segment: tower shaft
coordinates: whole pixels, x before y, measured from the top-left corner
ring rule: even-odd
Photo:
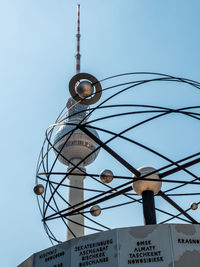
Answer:
[[[75,204],[82,203],[84,200],[84,189],[83,191],[84,185],[85,173],[86,169],[82,166],[79,166],[79,169],[76,169],[72,171],[75,173],[79,173],[84,175],[69,175],[68,177],[69,181],[69,185],[68,200],[70,206],[77,205]],[[69,240],[75,237],[79,237],[84,236],[84,216],[80,214],[70,216],[68,222],[67,236],[67,240]],[[73,164],[77,164],[77,160],[73,159],[72,162]],[[68,172],[74,167],[70,166],[69,165]]]

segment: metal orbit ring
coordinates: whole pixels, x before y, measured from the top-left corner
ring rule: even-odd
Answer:
[[[82,104],[88,105],[95,104],[100,98],[102,94],[102,88],[100,83],[93,75],[86,73],[79,73],[72,77],[72,78],[69,83],[69,91],[73,99],[74,99],[78,102],[79,101],[81,101]],[[84,99],[79,96],[76,92],[75,89],[77,82],[80,82],[80,80],[86,80],[92,83],[93,88],[94,86],[95,91],[92,96],[92,97],[88,99],[84,98]]]

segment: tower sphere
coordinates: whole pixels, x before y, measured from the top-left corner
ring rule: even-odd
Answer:
[[[74,159],[78,159],[82,160],[84,159],[83,163],[84,167],[92,163],[96,158],[99,152],[99,149],[95,151],[95,150],[98,146],[93,139],[92,139],[82,131],[79,129],[74,130],[79,122],[75,121],[71,121],[69,122],[75,124],[73,125],[67,124],[60,127],[56,133],[54,139],[54,146],[56,154],[60,153],[58,160],[65,165],[69,166],[70,162],[68,162]],[[99,136],[96,130],[94,129],[88,129],[92,134],[99,138]],[[91,153],[90,157],[88,155]]]
[[[100,175],[99,175],[102,182],[105,183],[110,183],[113,179],[113,172],[110,170],[106,169],[102,171],[101,171]]]
[[[33,190],[36,195],[42,195],[44,192],[44,186],[41,184],[37,184],[35,185]]]
[[[192,210],[197,210],[198,208],[198,204],[194,202],[195,203],[192,203],[190,207],[191,207]]]
[[[100,215],[101,214],[101,210],[100,206],[96,205],[94,206],[92,206],[90,210],[91,215],[96,217]]]
[[[145,178],[146,179],[155,179],[159,181],[154,181],[140,180],[134,181],[132,184],[133,189],[138,195],[142,195],[143,192],[148,190],[153,192],[155,196],[160,190],[162,185],[162,184],[159,177],[158,173],[153,173],[155,174],[146,175],[149,173],[150,173],[157,170],[151,167],[142,167],[137,170],[141,173],[141,176],[147,175]],[[133,174],[132,178],[136,178],[137,177]]]
[[[91,82],[87,81],[81,81],[75,88],[76,93],[83,99],[88,97],[92,95],[94,91],[94,89]]]

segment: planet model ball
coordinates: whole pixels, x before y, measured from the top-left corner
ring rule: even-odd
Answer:
[[[35,185],[33,190],[36,195],[42,195],[44,192],[44,186],[42,184],[39,184]]]
[[[96,217],[100,215],[101,214],[101,210],[100,206],[96,205],[92,207],[91,207],[90,211],[91,215]]]
[[[76,93],[83,99],[88,97],[92,95],[94,91],[94,89],[91,83],[92,82],[87,81],[83,81],[79,83],[75,88]]]
[[[155,195],[160,191],[162,184],[160,179],[158,173],[154,172],[157,170],[151,167],[142,167],[138,169],[138,170],[142,176],[146,175],[144,181],[143,179],[139,180],[133,181],[132,185],[133,189],[138,195],[143,195],[141,194],[145,191],[152,191],[154,194]],[[154,179],[157,181],[148,181],[148,179]],[[137,178],[133,173],[133,178]],[[153,172],[155,173],[148,175],[148,173],[152,173]]]
[[[105,183],[110,183],[113,179],[113,172],[110,170],[106,169],[102,171],[101,171],[100,175],[99,175],[102,182]]]

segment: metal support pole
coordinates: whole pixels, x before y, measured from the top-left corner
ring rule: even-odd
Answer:
[[[154,199],[154,195],[153,191],[147,190],[148,191],[143,191],[142,195],[143,205],[144,223],[145,225],[156,224],[155,204]]]

